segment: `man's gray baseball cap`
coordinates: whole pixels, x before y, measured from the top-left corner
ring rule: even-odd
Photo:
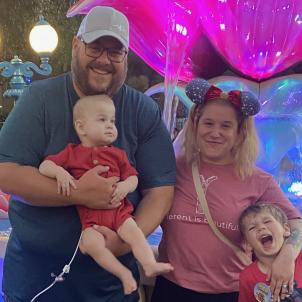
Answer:
[[[96,40],[101,37],[105,36],[109,36],[113,37],[117,39],[128,49],[129,45],[129,24],[126,16],[112,7],[102,6],[96,6],[89,11],[82,21],[77,34],[77,37],[81,37],[85,43],[90,43]]]

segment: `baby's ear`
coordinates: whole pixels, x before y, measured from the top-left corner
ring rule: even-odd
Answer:
[[[74,127],[78,135],[82,135],[83,133],[83,122],[79,119],[78,119],[74,121]]]
[[[285,238],[289,237],[291,233],[289,224],[287,223],[285,223],[283,227],[284,227],[284,236]]]

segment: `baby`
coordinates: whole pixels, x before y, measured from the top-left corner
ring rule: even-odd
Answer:
[[[119,278],[122,282],[125,294],[129,294],[137,289],[137,284],[129,269],[124,266],[120,262],[105,245],[105,240],[102,234],[94,229],[93,225],[103,225],[117,232],[121,239],[129,244],[135,257],[141,264],[147,276],[152,276],[174,270],[170,263],[158,263],[142,232],[131,215],[133,208],[132,204],[126,199],[126,195],[136,189],[138,183],[137,172],[129,162],[126,152],[111,145],[117,139],[117,129],[115,125],[115,107],[111,98],[105,94],[81,98],[75,105],[73,111],[74,127],[82,144],[70,144],[63,150],[57,154],[48,156],[40,165],[39,170],[43,175],[57,179],[58,193],[70,195],[70,186],[76,189],[75,179],[79,179],[86,171],[98,165],[108,166],[109,170],[104,177],[117,176],[120,180],[116,185],[110,203],[114,204],[120,202],[119,206],[114,209],[98,210],[77,206],[78,211],[82,225],[82,235],[80,243],[80,249],[82,253],[90,255],[98,264]]]

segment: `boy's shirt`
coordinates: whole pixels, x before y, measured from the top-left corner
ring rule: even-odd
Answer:
[[[262,273],[259,269],[257,265],[257,260],[250,265],[241,272],[240,276],[239,299],[238,302],[257,302],[257,301],[254,295],[254,289],[256,284],[260,282],[264,283],[268,285],[270,284],[266,280],[266,274]],[[295,280],[295,289],[293,295],[301,295],[301,298],[291,299],[293,300],[287,299],[282,301],[289,301],[302,302],[302,253],[300,253],[296,260],[295,267],[294,282]]]

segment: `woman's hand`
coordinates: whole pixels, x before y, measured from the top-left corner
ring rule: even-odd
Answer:
[[[284,247],[274,261],[270,270],[267,275],[267,281],[271,280],[270,281],[270,285],[273,298],[273,302],[277,302],[279,297],[283,299],[292,293],[293,289],[294,274],[295,268],[295,256],[289,246],[287,249],[285,245]]]
[[[281,299],[289,295],[293,292],[293,284],[295,268],[295,261],[297,257],[301,252],[302,236],[302,220],[297,218],[289,220],[290,231],[290,235],[285,241],[278,255],[274,261],[272,265],[271,271],[267,275],[267,281],[270,280],[270,285],[273,296],[273,300],[274,302],[278,301],[279,295]]]

